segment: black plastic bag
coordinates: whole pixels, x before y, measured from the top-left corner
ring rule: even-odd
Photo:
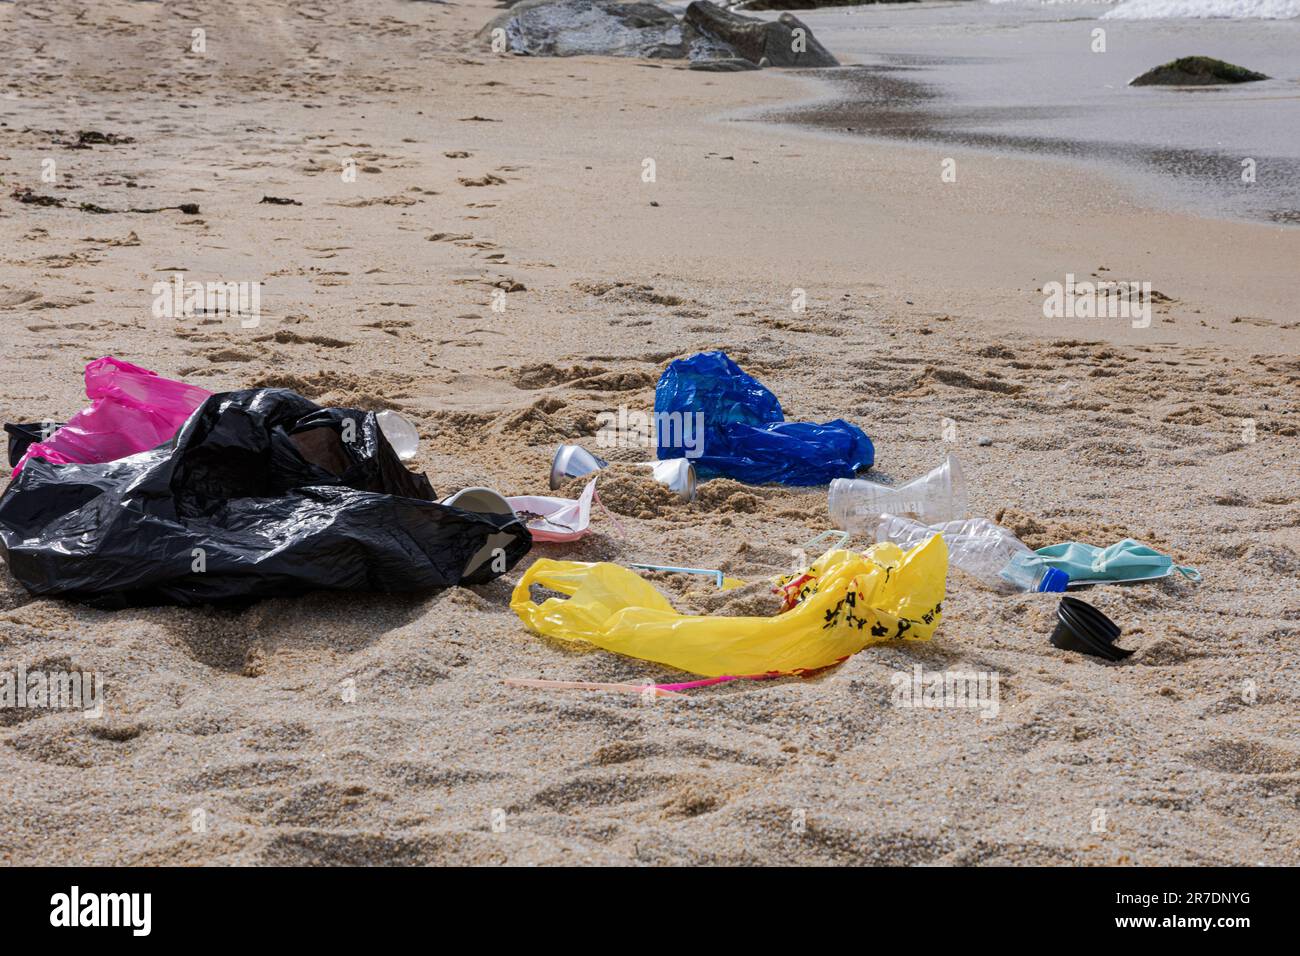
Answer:
[[[212,395],[199,407],[167,446],[100,464],[55,464],[32,458],[0,499],[0,546],[14,576],[34,594],[64,596],[106,608],[165,603],[192,604],[295,594],[317,589],[399,591],[488,582],[512,566],[531,548],[531,534],[515,516],[469,512],[437,503],[429,480],[406,469],[385,439],[372,412],[321,407],[288,390],[255,389]]]
[[[28,448],[34,443],[40,442],[65,423],[5,423],[3,427],[8,436],[7,454],[10,468],[16,467]]]

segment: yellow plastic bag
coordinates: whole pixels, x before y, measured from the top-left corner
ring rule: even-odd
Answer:
[[[789,609],[772,617],[691,616],[678,613],[658,590],[636,573],[619,565],[539,559],[528,569],[512,593],[511,606],[530,630],[549,637],[590,643],[610,651],[661,663],[707,677],[804,671],[830,666],[872,644],[894,639],[929,640],[939,622],[947,569],[947,547],[937,534],[905,554],[893,543],[876,544],[864,553],[836,549],[826,552],[804,572],[777,579],[776,585],[785,592]],[[529,594],[535,584],[569,596],[535,603]]]

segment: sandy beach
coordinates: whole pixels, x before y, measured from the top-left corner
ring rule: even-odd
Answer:
[[[514,582],[537,557],[717,568],[752,583],[791,570],[795,549],[830,526],[825,490],[708,481],[689,505],[630,472],[604,476],[592,535],[572,545],[542,544],[493,585],[407,595],[336,593],[262,601],[244,610],[162,607],[109,612],[33,595],[0,570],[0,669],[97,671],[107,684],[105,716],[0,708],[0,862],[11,864],[860,864],[1243,865],[1300,863],[1300,467],[1300,318],[1295,309],[1300,226],[1204,217],[1162,204],[1101,170],[1030,153],[899,142],[763,119],[843,94],[827,71],[693,72],[670,60],[497,56],[474,34],[501,10],[489,2],[66,2],[0,4],[0,323],[6,333],[0,408],[4,421],[62,420],[84,405],[83,366],[109,354],[211,390],[284,385],[321,404],[401,412],[421,433],[415,467],[443,494],[482,484],[509,494],[545,494],[552,452],[563,441],[592,447],[599,414],[653,408],[654,386],[668,361],[719,348],[777,393],[790,420],[854,422],[872,436],[878,481],[904,481],[960,455],[976,515],[997,519],[1034,548],[1073,539],[1103,546],[1132,536],[1204,574],[1082,593],[1120,625],[1133,657],[1117,665],[1052,648],[1053,594],[999,595],[953,572],[942,623],[930,643],[882,643],[812,677],[726,684],[646,706],[634,695],[511,687],[502,680],[683,681],[682,672],[529,634],[508,605]],[[1067,277],[1148,281],[1157,292],[1151,322],[1043,317],[1043,285]],[[179,272],[191,280],[261,282],[261,322],[154,316],[152,287]],[[915,668],[997,673],[999,713],[892,706],[891,677]],[[682,610],[728,610],[699,578],[654,576]],[[84,213],[81,202],[113,210],[198,204],[198,213]],[[834,53],[830,12],[804,17]],[[69,149],[86,130],[126,139]],[[630,464],[648,452],[616,447],[600,454]],[[64,204],[19,202],[24,188]]]

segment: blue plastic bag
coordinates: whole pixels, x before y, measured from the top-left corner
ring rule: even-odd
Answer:
[[[837,478],[850,478],[874,462],[874,445],[861,429],[840,419],[822,424],[786,421],[777,397],[721,351],[714,351],[671,362],[656,386],[655,413],[659,459],[682,457],[684,451],[671,440],[672,434],[682,434],[682,419],[700,412],[703,416],[702,454],[691,458],[699,478],[727,477],[751,484],[778,483],[801,486],[826,484]]]

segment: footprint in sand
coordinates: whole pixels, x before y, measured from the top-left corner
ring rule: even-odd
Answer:
[[[0,290],[0,309],[10,309],[19,308],[41,298],[40,293],[30,290]]]
[[[273,341],[279,344],[309,344],[322,346],[328,348],[345,348],[355,344],[349,341],[343,340],[320,334],[303,334],[281,329],[272,334],[255,337],[254,342],[264,342]]]
[[[361,198],[350,200],[331,202],[330,205],[351,208],[361,208],[379,205],[402,206],[412,206],[422,201],[409,196],[395,195],[394,196]]]
[[[33,290],[22,290],[0,289],[0,310],[24,310],[63,309],[92,303],[93,299],[86,295],[77,296],[61,295],[45,296]]]
[[[1220,773],[1243,774],[1282,774],[1300,771],[1300,752],[1288,749],[1261,741],[1255,741],[1244,738],[1229,738],[1212,742],[1185,754],[1187,760],[1200,768]]]

